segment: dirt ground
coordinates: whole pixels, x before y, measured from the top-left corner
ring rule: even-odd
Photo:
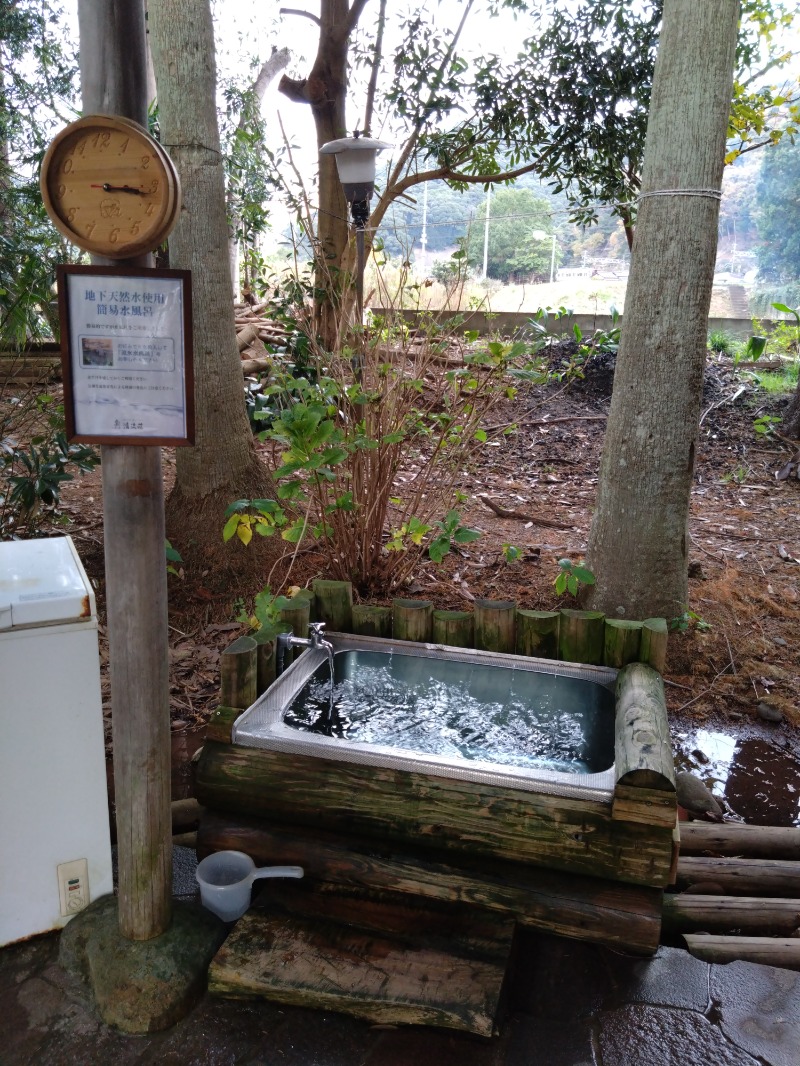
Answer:
[[[782,745],[800,756],[800,526],[797,522],[800,482],[794,475],[779,481],[775,474],[797,453],[796,446],[774,434],[760,437],[752,426],[757,415],[778,414],[786,401],[758,392],[719,363],[708,364],[696,473],[691,505],[690,621],[686,629],[672,632],[665,678],[671,717],[681,726],[717,721],[734,730],[760,723],[758,707],[766,703],[783,714]],[[511,401],[499,420],[517,421],[520,432],[487,447],[461,487],[470,500],[461,507],[462,521],[481,530],[483,537],[446,556],[443,564],[421,563],[404,595],[429,598],[440,608],[464,609],[475,597],[514,600],[523,608],[546,609],[570,604],[556,596],[553,586],[559,557],[582,559],[591,521],[605,420],[609,405],[614,366],[601,355],[586,367],[585,378],[566,387],[530,388]],[[195,733],[217,702],[219,652],[245,629],[235,621],[235,598],[251,599],[259,588],[243,588],[217,595],[170,575],[171,713],[174,734]],[[87,570],[97,589],[102,621],[103,548],[101,480],[99,470],[64,485],[61,507]],[[322,557],[309,553],[299,555],[289,575],[289,583],[303,586],[324,573]],[[500,518],[480,499],[484,494],[516,517]],[[507,563],[502,547],[511,544],[523,552],[517,562]],[[164,469],[168,488],[175,459],[166,451]],[[278,572],[272,582],[272,591],[280,591],[284,577]],[[104,679],[105,714],[110,715],[108,681]]]

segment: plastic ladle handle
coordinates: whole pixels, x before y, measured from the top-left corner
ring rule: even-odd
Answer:
[[[264,878],[301,878],[305,875],[303,868],[298,866],[273,866],[273,867],[256,868],[250,876],[251,881]]]

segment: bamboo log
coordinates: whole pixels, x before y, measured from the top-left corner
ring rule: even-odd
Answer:
[[[353,629],[354,634],[384,638],[392,638],[392,611],[390,607],[365,604],[354,604],[352,609]]]
[[[631,663],[619,673],[617,681],[617,701],[615,739],[615,767],[618,784],[675,792],[675,777],[663,683],[660,675],[651,668],[641,663]]]
[[[452,647],[469,648],[475,647],[474,640],[474,617],[472,612],[460,611],[434,610],[432,618],[432,639],[434,643]]]
[[[629,663],[637,661],[640,657],[640,648],[642,628],[643,623],[629,620],[605,618],[604,627],[604,641],[603,664],[613,668],[620,669]]]
[[[407,850],[389,850],[366,838],[320,831],[317,827],[279,826],[270,821],[204,813],[198,836],[198,854],[201,858],[217,850],[244,850],[259,865],[278,862],[303,866],[306,880],[373,892],[391,891],[442,903],[468,904],[513,914],[521,924],[554,934],[578,938],[639,954],[651,954],[658,947],[662,891],[658,889],[629,885],[593,877],[583,877],[535,869],[513,862],[454,864],[455,855],[437,857],[428,860]]]
[[[513,653],[515,649],[516,602],[512,601],[496,601],[485,599],[476,599],[475,604],[474,627],[475,649],[504,653]]]
[[[709,852],[719,855],[790,859],[800,860],[800,828],[751,825],[735,823],[714,824],[697,821],[680,823],[680,849],[682,855],[698,855]]]
[[[681,888],[705,882],[711,882],[721,887],[725,894],[744,896],[769,895],[792,898],[797,895],[800,882],[800,862],[766,859],[716,858],[695,856],[679,857],[677,872],[677,886]]]
[[[554,660],[558,659],[560,612],[526,610],[518,609],[516,620],[516,654]]]
[[[734,961],[744,961],[783,968],[790,970],[800,970],[800,939],[763,937],[723,936],[700,934],[686,934],[684,938],[689,952],[695,957],[707,962],[724,964]]]
[[[673,894],[664,894],[663,905],[663,923],[665,931],[676,932],[714,931],[721,932],[734,930],[765,935],[789,935],[800,926],[800,898],[737,897],[683,893]]]
[[[252,636],[243,636],[238,638],[220,654],[220,703],[225,706],[246,709],[255,701],[257,693],[257,642]]]
[[[601,665],[603,658],[603,649],[605,616],[602,612],[562,609],[559,627],[559,658],[564,661],[593,665]]]
[[[392,602],[393,632],[394,639],[425,643],[431,641],[432,635],[433,605],[432,601],[396,598]]]
[[[320,579],[315,579],[312,583],[314,598],[314,612],[317,620],[325,623],[329,631],[347,633],[352,632],[352,586],[351,582]]]
[[[668,642],[668,630],[666,620],[662,618],[647,618],[642,624],[640,655],[640,660],[650,666],[661,674],[665,671]]]
[[[414,848],[520,861],[541,867],[659,887],[667,885],[672,856],[672,828],[611,820],[609,801],[512,789],[501,785],[431,776],[423,772],[413,772],[206,741],[197,769],[196,796],[204,806],[341,832],[345,830],[382,840],[413,842]]]

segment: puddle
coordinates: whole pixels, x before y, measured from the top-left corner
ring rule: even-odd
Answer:
[[[690,771],[701,778],[725,807],[727,817],[757,825],[800,826],[800,763],[789,736],[783,729],[771,731],[771,735],[753,725],[737,728],[726,725],[682,728],[673,723],[671,727],[677,769]]]

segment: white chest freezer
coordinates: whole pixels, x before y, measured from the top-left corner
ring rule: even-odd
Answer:
[[[96,615],[94,593],[70,537],[0,542],[0,893],[0,946],[60,927],[92,900],[113,890]]]

